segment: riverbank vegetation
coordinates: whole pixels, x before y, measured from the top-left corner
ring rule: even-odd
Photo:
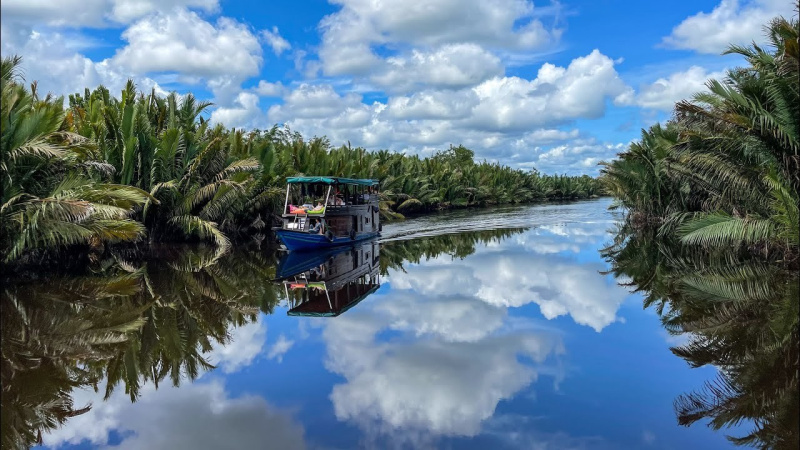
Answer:
[[[681,337],[683,343],[670,349],[692,367],[712,366],[718,369],[718,376],[701,388],[676,398],[675,409],[679,424],[688,425],[701,421],[716,429],[735,427],[746,431],[728,437],[734,444],[768,448],[797,448],[800,444],[798,383],[800,291],[798,276],[800,235],[798,207],[800,184],[800,72],[798,62],[800,28],[797,20],[777,18],[767,26],[770,48],[732,46],[727,52],[743,56],[749,66],[730,70],[724,80],[709,80],[706,91],[676,105],[673,120],[642,131],[642,138],[611,162],[603,164],[602,178],[607,190],[628,213],[611,246],[603,250],[613,273],[644,296],[644,306],[656,309],[667,332]]]
[[[798,61],[798,21],[779,18],[772,21],[766,29],[771,48],[731,46],[727,53],[743,55],[749,66],[729,70],[725,79],[707,81],[708,90],[676,104],[673,118],[665,125],[657,124],[642,132],[642,138],[602,169],[602,175],[606,188],[629,213],[630,221],[640,227],[656,227],[660,236],[675,235],[685,244],[707,246],[744,246],[753,251],[772,255],[773,260],[797,266],[800,241],[798,205],[800,186],[800,91]]]
[[[107,243],[208,240],[224,251],[232,240],[243,236],[268,233],[275,214],[282,207],[285,177],[306,174],[380,179],[381,183],[381,209],[384,219],[448,208],[586,198],[600,194],[599,181],[588,176],[545,175],[488,162],[475,162],[473,151],[461,146],[451,147],[427,158],[387,151],[372,152],[348,146],[334,147],[325,137],[306,138],[285,128],[245,131],[208,123],[202,115],[211,104],[197,100],[192,94],[162,96],[138,91],[131,81],[117,98],[103,86],[64,98],[40,95],[34,82],[28,89],[18,74],[21,58],[13,57],[2,61],[2,212],[3,264],[28,260],[39,264],[46,253],[69,247],[85,253],[102,252]]]

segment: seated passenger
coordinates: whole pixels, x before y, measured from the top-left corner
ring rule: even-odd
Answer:
[[[330,205],[339,206],[344,205],[344,201],[341,197],[341,195],[338,189],[336,189],[333,194],[329,197],[328,201],[328,205]]]
[[[309,233],[316,234],[321,234],[322,228],[322,224],[320,221],[316,221],[313,225],[309,230]]]

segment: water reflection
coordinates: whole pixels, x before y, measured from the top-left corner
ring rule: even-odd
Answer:
[[[627,293],[596,274],[607,267],[598,260],[577,265],[571,255],[578,253],[582,239],[595,240],[602,239],[607,225],[601,223],[593,226],[551,227],[534,228],[529,230],[497,230],[445,236],[423,240],[390,243],[381,251],[385,255],[400,255],[402,259],[418,265],[421,257],[427,258],[423,267],[416,265],[413,271],[399,271],[392,276],[393,286],[435,298],[457,293],[474,296],[482,302],[500,307],[519,307],[532,303],[537,304],[547,320],[568,314],[577,323],[590,326],[598,332],[618,319],[615,314]],[[475,243],[483,241],[485,247],[476,253]]]
[[[565,376],[560,357],[565,351],[562,332],[544,322],[514,311],[529,304],[537,304],[546,320],[569,314],[574,320],[598,331],[613,322],[626,293],[597,274],[605,267],[598,262],[577,264],[571,256],[576,236],[602,240],[607,223],[593,226],[540,229],[490,230],[390,242],[381,248],[381,260],[389,289],[376,295],[380,299],[363,305],[336,321],[325,324],[322,334],[327,346],[326,367],[345,378],[345,383],[335,385],[330,396],[337,419],[356,424],[370,440],[368,447],[409,444],[413,448],[434,446],[443,438],[475,437],[482,434],[486,420],[494,416],[500,403],[514,398],[544,375],[556,384]]]
[[[143,384],[152,383],[156,388],[167,379],[175,386],[198,377],[201,372],[212,367],[204,355],[215,345],[225,345],[229,340],[229,329],[255,321],[259,310],[270,311],[278,301],[273,289],[252,281],[275,272],[261,261],[245,258],[237,259],[237,264],[217,264],[210,249],[160,249],[133,263],[124,254],[100,263],[97,274],[69,275],[51,275],[43,282],[33,279],[17,283],[6,283],[0,299],[2,311],[2,408],[3,448],[25,447],[41,441],[41,434],[62,424],[68,419],[88,412],[91,405],[76,405],[70,395],[74,388],[90,387],[97,389],[102,383],[105,400],[121,385],[131,401],[137,401]]]
[[[577,448],[720,447],[721,438],[703,429],[676,429],[670,405],[675,396],[706,375],[684,370],[680,360],[668,353],[654,314],[641,311],[639,301],[602,272],[609,268],[596,250],[608,241],[614,218],[604,211],[608,203],[587,203],[515,210],[517,228],[465,231],[488,215],[436,217],[429,227],[450,233],[412,238],[411,222],[383,229],[389,241],[329,253],[282,256],[263,250],[239,249],[221,258],[207,250],[163,248],[149,255],[121,254],[88,272],[7,283],[2,296],[3,447],[28,446],[40,438],[55,447],[187,448],[260,447],[269,442],[279,448],[429,447],[460,448]],[[619,277],[673,287],[673,281],[647,271],[667,264],[644,247],[658,244],[628,239],[608,251]],[[510,211],[492,220],[512,217]],[[666,303],[665,317],[674,309]]]
[[[612,264],[614,275],[626,277],[626,283],[645,293],[644,305],[657,311],[666,330],[671,334],[684,337],[684,344],[670,348],[672,352],[683,359],[692,367],[713,366],[720,369],[718,375],[698,390],[679,396],[674,403],[679,424],[687,425],[706,420],[713,429],[727,428],[742,423],[748,424],[749,431],[728,438],[735,444],[771,448],[800,448],[800,397],[798,393],[798,363],[800,356],[798,337],[798,299],[800,292],[797,272],[781,267],[780,262],[764,260],[755,255],[735,252],[682,247],[645,231],[635,231],[623,225],[617,234],[614,244],[603,251]]]
[[[289,306],[288,316],[335,317],[353,307],[380,287],[379,244],[374,240],[370,242],[351,247],[346,247],[324,252],[294,252],[286,254],[281,260],[278,267],[278,281],[282,287]]]

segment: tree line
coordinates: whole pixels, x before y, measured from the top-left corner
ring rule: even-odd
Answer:
[[[448,148],[429,157],[343,146],[334,148],[326,137],[307,138],[286,128],[244,130],[209,124],[202,114],[212,105],[189,94],[160,96],[154,91],[141,93],[130,80],[117,98],[103,86],[64,98],[39,94],[36,82],[27,87],[19,75],[20,57],[9,57],[2,60],[2,127],[0,171],[2,175],[2,246],[5,264],[26,260],[37,261],[59,249],[80,247],[86,252],[102,252],[107,244],[151,241],[207,241],[224,251],[236,237],[267,233],[282,205],[286,176],[319,175],[380,179],[382,217],[391,219],[446,208],[586,198],[600,194],[600,181],[589,176],[543,175],[535,170],[525,171],[489,162],[474,162],[474,152],[462,146]]]

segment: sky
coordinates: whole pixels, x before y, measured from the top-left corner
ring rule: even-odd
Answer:
[[[144,91],[189,93],[214,103],[206,118],[233,128],[267,129],[278,123],[308,136],[327,136],[335,147],[348,144],[428,156],[451,145],[466,145],[479,159],[547,173],[597,174],[599,161],[611,159],[640,135],[641,129],[669,118],[673,104],[703,89],[706,79],[723,77],[726,69],[744,64],[740,56],[719,54],[731,43],[764,42],[763,26],[774,16],[797,16],[795,0],[708,0],[665,2],[648,1],[404,0],[257,1],[195,0],[3,0],[0,21],[2,56],[22,55],[25,81],[38,81],[40,91],[64,96],[103,84],[117,94],[130,77]]]

